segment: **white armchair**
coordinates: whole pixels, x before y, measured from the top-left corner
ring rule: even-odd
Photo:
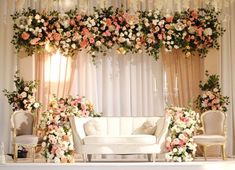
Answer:
[[[19,110],[14,112],[11,117],[12,134],[13,140],[12,139],[13,149],[14,161],[17,161],[18,155],[18,146],[22,146],[26,148],[31,148],[32,154],[32,158],[34,163],[35,146],[36,148],[38,141],[38,137],[34,135],[33,134],[33,123],[34,119],[33,115],[29,112],[23,110]]]
[[[205,160],[207,160],[206,151],[207,147],[209,146],[216,145],[220,145],[221,147],[221,153],[224,161],[225,157],[225,145],[226,141],[225,128],[225,124],[226,116],[224,112],[220,111],[217,111],[212,110],[204,112],[201,116],[201,118],[203,134],[194,136],[193,138],[196,144],[203,146],[203,152]]]

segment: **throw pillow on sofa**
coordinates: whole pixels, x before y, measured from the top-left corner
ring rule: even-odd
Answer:
[[[102,131],[100,123],[97,121],[92,119],[92,120],[87,121],[84,125],[84,130],[87,136],[94,135],[101,135],[102,133]]]
[[[144,122],[141,126],[134,130],[135,131],[131,134],[144,134],[153,135],[155,132],[157,127],[154,123],[154,122],[148,120]]]

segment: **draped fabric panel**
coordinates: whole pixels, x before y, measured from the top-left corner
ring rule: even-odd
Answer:
[[[171,52],[167,52],[164,50],[162,50],[162,57],[164,65],[165,77],[166,81],[165,82],[164,89],[167,94],[166,93],[167,99],[167,104],[170,105],[182,106],[184,107],[190,105],[192,105],[193,99],[194,101],[198,94],[200,94],[199,83],[203,78],[203,73],[204,69],[203,64],[203,59],[202,59],[197,55],[190,56],[186,58],[186,57],[182,51],[178,50],[174,50]]]

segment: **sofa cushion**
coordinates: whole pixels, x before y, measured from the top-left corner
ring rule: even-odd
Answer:
[[[102,133],[102,129],[99,121],[95,120],[96,119],[92,119],[88,121],[84,124],[84,130],[87,136],[94,135],[101,135]]]
[[[84,139],[84,144],[132,144],[130,143],[137,144],[155,144],[156,142],[156,137],[152,135],[131,135],[129,136],[86,136]]]
[[[133,132],[133,134],[144,134],[153,135],[155,132],[157,127],[154,123],[153,121],[148,120],[144,122],[140,127],[136,128]]]

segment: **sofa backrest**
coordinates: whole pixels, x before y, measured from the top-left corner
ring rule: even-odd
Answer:
[[[78,150],[80,145],[84,144],[83,143],[83,138],[87,135],[84,128],[87,123],[92,121],[98,124],[100,132],[99,135],[104,136],[124,136],[133,134],[139,128],[146,122],[150,122],[156,126],[156,130],[152,134],[157,136],[157,142],[158,142],[162,143],[165,139],[166,134],[168,126],[165,117],[94,117],[96,118],[89,117],[83,118],[85,117],[77,117],[73,116],[68,119],[70,119],[71,127],[73,132],[74,144],[76,150]]]

